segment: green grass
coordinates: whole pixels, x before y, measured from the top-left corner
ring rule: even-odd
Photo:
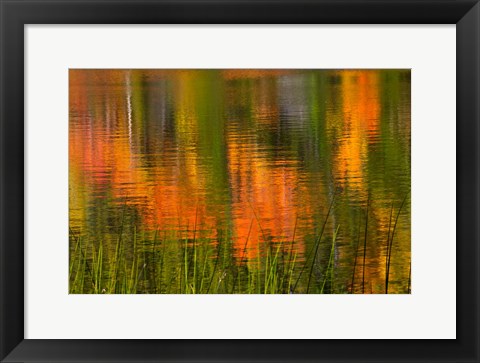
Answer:
[[[361,232],[359,218],[356,242],[351,245],[351,259],[349,267],[336,260],[337,242],[342,229],[329,219],[334,203],[333,198],[320,231],[304,246],[310,246],[304,253],[295,249],[296,221],[292,239],[273,243],[267,238],[256,216],[251,222],[248,234],[239,252],[227,228],[217,233],[218,237],[215,242],[203,237],[198,229],[197,218],[191,231],[138,231],[134,224],[127,227],[123,216],[114,238],[110,236],[102,240],[70,231],[69,293],[75,294],[306,294],[353,293],[365,290],[365,264],[369,201],[365,213],[365,231]],[[387,239],[385,292],[388,293],[393,240],[398,220],[404,204],[405,198],[397,212],[393,228],[389,228]],[[258,238],[260,242],[257,246],[256,257],[252,258],[252,251],[247,251],[253,223],[258,223],[260,232]],[[363,267],[358,268],[360,233],[364,234]],[[361,281],[355,286],[356,269],[361,275]],[[405,282],[405,292],[410,293],[410,271],[407,286]],[[345,274],[339,279],[340,272]]]
[[[317,293],[325,291],[325,280],[321,281],[302,273],[307,267],[315,271],[322,269],[316,261],[300,261],[298,252],[294,250],[293,241],[286,241],[278,243],[265,242],[258,249],[256,259],[250,260],[246,259],[248,239],[246,240],[240,257],[234,257],[232,239],[227,235],[215,245],[209,240],[200,238],[180,238],[172,236],[157,240],[158,232],[146,233],[140,236],[135,231],[131,237],[123,233],[119,234],[115,247],[109,255],[103,241],[96,241],[77,235],[71,230],[70,235],[71,248],[69,273],[70,293],[77,294],[126,294],[149,293],[188,294],[280,294],[313,292]],[[333,249],[328,259],[326,278],[333,272]],[[331,248],[334,248],[335,237]],[[335,235],[339,232],[337,227]]]

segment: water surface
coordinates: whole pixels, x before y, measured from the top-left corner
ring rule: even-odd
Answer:
[[[221,293],[222,276],[232,276],[233,285],[250,284],[248,272],[234,273],[231,267],[217,267],[212,261],[216,254],[228,254],[233,264],[254,272],[265,258],[276,263],[295,260],[295,276],[300,276],[298,286],[282,292],[306,293],[306,278],[317,281],[329,293],[384,293],[387,270],[389,278],[388,293],[408,293],[410,288],[410,83],[410,70],[70,70],[69,142],[70,248],[72,261],[79,236],[85,249],[86,263],[73,268],[83,268],[86,275],[92,270],[101,244],[103,269],[98,274],[105,274],[118,252],[119,238],[128,261],[137,261],[135,293],[178,293],[172,286],[181,286],[182,268],[191,274],[181,257],[184,252],[159,255],[174,244],[191,250],[196,259],[196,249],[208,244],[213,252],[207,253],[194,269],[194,280],[200,285],[198,275],[210,269],[222,273],[212,284]],[[96,291],[119,292],[108,288],[111,278],[106,277]],[[160,271],[169,271],[169,282],[158,282]],[[259,288],[252,291],[234,287],[231,292],[264,292]],[[94,292],[85,284],[79,292]],[[127,274],[133,263],[122,270]]]

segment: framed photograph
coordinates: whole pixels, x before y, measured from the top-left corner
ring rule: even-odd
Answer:
[[[478,353],[478,165],[480,4],[476,1],[217,2],[121,1],[2,1],[1,82],[1,274],[0,359],[5,362],[66,361],[430,361],[478,362]]]

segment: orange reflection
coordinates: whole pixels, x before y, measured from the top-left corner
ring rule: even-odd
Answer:
[[[366,167],[365,162],[369,160],[367,156],[368,150],[368,136],[374,134],[378,133],[380,111],[380,107],[378,91],[378,72],[366,71],[342,71],[337,74],[341,79],[341,90],[343,103],[341,129],[341,135],[339,141],[339,147],[334,165],[335,169],[336,179],[342,187],[349,187],[365,196],[365,175],[364,171]]]

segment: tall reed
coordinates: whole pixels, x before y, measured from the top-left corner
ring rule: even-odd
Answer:
[[[406,200],[408,196],[409,192],[408,191],[403,199],[398,211],[396,217],[389,243],[387,264],[385,282],[385,294],[388,294],[389,282],[390,269],[391,265],[391,260],[393,244],[394,237],[399,217]]]

